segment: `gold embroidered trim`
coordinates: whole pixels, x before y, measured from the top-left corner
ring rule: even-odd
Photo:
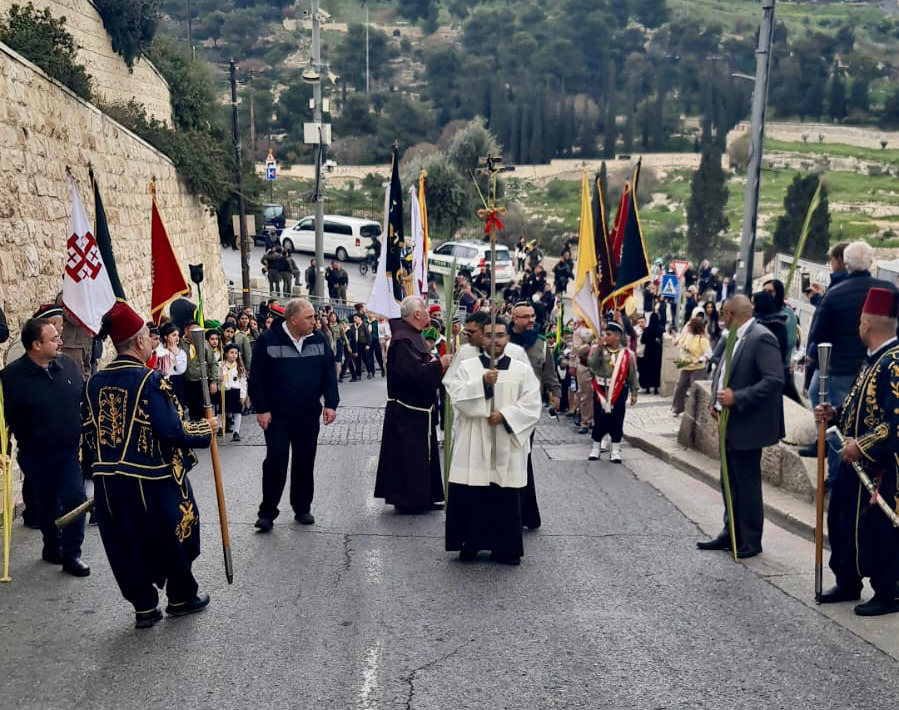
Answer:
[[[117,448],[123,443],[125,431],[125,421],[127,409],[128,391],[119,387],[107,386],[102,388],[99,393],[99,411],[97,425],[100,444],[112,448]]]
[[[182,520],[176,525],[175,533],[178,539],[182,543],[191,536],[194,527],[199,521],[195,511],[192,501],[185,501],[179,505],[182,515]]]

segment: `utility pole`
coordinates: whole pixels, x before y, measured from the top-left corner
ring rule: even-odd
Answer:
[[[319,298],[323,297],[325,293],[324,267],[323,228],[323,198],[321,186],[321,173],[324,159],[323,154],[325,137],[322,130],[322,99],[321,76],[322,67],[321,58],[319,0],[311,0],[312,28],[312,67],[317,79],[313,83],[313,120],[317,133],[316,178],[314,191],[315,209],[314,221],[315,225],[315,254],[317,267],[316,280],[316,293]]]
[[[368,97],[370,92],[369,79],[370,74],[369,51],[369,9],[366,5],[365,41],[365,92]]]
[[[236,172],[235,179],[238,202],[240,249],[241,253],[242,303],[245,308],[251,307],[249,260],[249,242],[246,225],[246,217],[242,175],[242,149],[239,128],[236,71],[236,64],[232,57],[230,61],[230,76],[232,115],[232,137],[236,162]]]
[[[737,293],[749,294],[752,290],[753,268],[758,211],[761,164],[762,155],[774,26],[774,12],[775,0],[762,0],[762,18],[756,55],[757,63],[752,108],[750,135],[750,149],[745,190],[740,252],[735,279]]]
[[[187,27],[188,41],[191,61],[194,61],[195,55],[192,34],[192,7],[191,0],[186,0],[187,8]]]
[[[248,74],[249,108],[249,120],[250,138],[251,154],[254,164],[257,145],[256,137],[255,120],[254,93],[252,87],[252,73],[251,70]]]

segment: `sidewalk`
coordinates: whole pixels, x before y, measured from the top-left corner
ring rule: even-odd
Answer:
[[[680,419],[671,415],[671,397],[641,394],[636,405],[628,406],[624,427],[625,438],[631,445],[648,453],[714,488],[718,488],[720,484],[720,466],[718,461],[702,453],[685,447],[677,441]],[[763,481],[763,498],[766,518],[792,532],[813,541],[815,532],[815,505],[775,486]]]

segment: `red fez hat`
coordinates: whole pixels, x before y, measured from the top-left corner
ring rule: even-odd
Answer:
[[[283,317],[285,313],[285,307],[279,304],[272,304],[269,308],[270,313]]]
[[[861,313],[863,313],[875,316],[881,316],[889,318],[896,318],[899,310],[895,291],[877,287],[873,287],[869,291]]]
[[[431,304],[433,305],[430,305],[428,310],[429,314],[440,313],[441,309],[440,305],[436,304]]]
[[[107,315],[108,331],[111,339],[114,344],[118,344],[124,342],[133,337],[145,327],[145,320],[131,308],[128,304],[121,301],[117,301]]]

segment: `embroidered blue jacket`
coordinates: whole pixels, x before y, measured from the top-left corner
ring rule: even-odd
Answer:
[[[122,355],[90,378],[87,384],[83,410],[83,465],[91,467],[94,476],[121,475],[147,479],[162,479],[172,477],[180,484],[197,459],[189,447],[208,447],[212,439],[212,430],[206,421],[182,422],[180,408],[168,384],[158,372],[150,369],[135,358]]]

